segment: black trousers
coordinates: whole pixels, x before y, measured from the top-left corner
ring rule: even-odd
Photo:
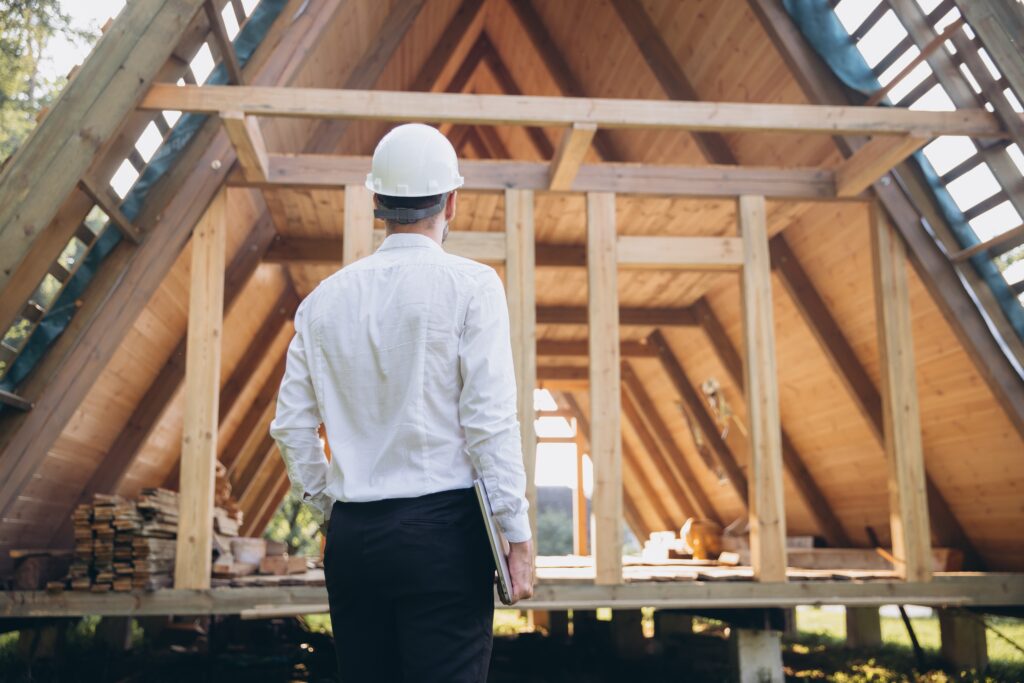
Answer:
[[[486,680],[491,652],[494,599],[494,563],[473,489],[458,489],[421,496],[360,503],[335,502],[329,523],[324,561],[332,624],[342,682],[346,683],[400,682],[411,683],[480,683]]]

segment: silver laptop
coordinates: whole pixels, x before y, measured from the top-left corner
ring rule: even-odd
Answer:
[[[504,605],[512,605],[512,582],[506,556],[504,538],[494,518],[488,495],[483,480],[478,478],[473,484],[490,544],[497,571],[497,583],[499,598]]]

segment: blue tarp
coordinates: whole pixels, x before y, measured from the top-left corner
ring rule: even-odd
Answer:
[[[828,0],[783,0],[784,7],[807,40],[845,85],[868,96],[880,89],[881,85],[857,48],[853,39],[840,22]],[[932,166],[923,153],[918,152],[913,157],[934,195],[938,206],[962,249],[978,244],[980,240],[959,209]],[[1018,336],[1024,339],[1024,309],[989,255],[983,252],[970,259],[972,265],[981,277],[987,282],[1004,313]]]
[[[122,239],[120,232],[111,226],[102,232],[97,241],[49,311],[40,322],[26,346],[0,385],[3,390],[12,391],[40,360],[50,346],[69,324],[77,308],[76,301],[81,298],[105,258]],[[183,114],[166,140],[156,152],[141,176],[126,196],[121,207],[123,213],[131,220],[139,215],[149,191],[171,167],[207,119],[205,115]],[[262,0],[233,42],[239,63],[245,66],[288,0]],[[207,80],[206,84],[224,84],[228,81],[226,70],[222,64],[216,67]],[[1,411],[9,407],[0,405]]]

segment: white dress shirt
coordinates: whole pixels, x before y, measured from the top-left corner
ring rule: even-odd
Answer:
[[[447,253],[433,240],[421,234],[399,233],[387,237],[375,253],[327,277],[300,305],[295,316],[295,335],[288,348],[287,363],[270,432],[281,450],[293,488],[318,512],[328,518],[333,501],[366,501],[415,496],[471,486],[476,475],[484,480],[496,518],[510,542],[526,541],[530,536],[507,304],[501,280],[491,267]],[[333,457],[329,465],[316,429],[323,421]]]

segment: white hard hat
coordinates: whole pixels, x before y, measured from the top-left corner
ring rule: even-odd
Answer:
[[[398,197],[423,197],[447,193],[463,185],[464,179],[459,173],[457,155],[450,141],[437,129],[421,123],[411,123],[398,126],[385,135],[378,144],[372,157],[372,170],[367,176],[365,186],[376,194]]]

